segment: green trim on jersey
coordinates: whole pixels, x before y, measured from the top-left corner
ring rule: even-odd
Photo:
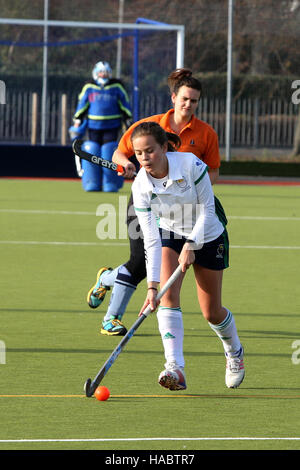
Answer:
[[[141,212],[147,212],[151,211],[151,208],[140,208],[134,207],[135,210]]]
[[[224,254],[225,252],[224,260],[224,264],[225,268],[228,268],[229,266],[229,242],[228,233],[226,229],[226,227],[222,235],[224,242],[224,248],[225,246]]]
[[[84,95],[86,90],[89,88],[98,89],[96,90],[101,90],[101,87],[97,85],[90,83],[89,83],[85,85],[84,86],[81,91],[78,97],[79,100],[81,100]]]
[[[126,113],[128,117],[132,117],[132,113],[131,113],[130,109],[123,105],[121,101],[119,100],[118,99],[118,103],[121,110]]]
[[[224,229],[227,224],[228,223],[226,215],[222,205],[218,198],[215,196],[214,195],[215,207],[215,212],[220,221],[224,227]]]
[[[121,118],[121,114],[115,114],[117,115],[112,115],[106,116],[108,115],[102,116],[88,115],[88,118],[92,120],[108,120]]]
[[[89,107],[89,103],[87,103],[87,104],[77,111],[74,116],[75,119],[85,112],[88,108]]]
[[[208,171],[208,167],[206,167],[202,174],[200,176],[194,183],[196,185],[199,183],[207,172]]]
[[[115,88],[119,88],[123,93],[125,96],[128,102],[129,100],[129,98],[127,93],[123,86],[119,83],[115,83],[113,84],[104,86],[105,89]]]

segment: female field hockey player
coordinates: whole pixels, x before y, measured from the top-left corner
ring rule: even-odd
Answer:
[[[192,152],[208,166],[208,172],[212,185],[217,179],[219,174],[220,158],[217,134],[210,125],[194,117],[199,102],[202,90],[201,82],[195,78],[189,69],[178,69],[171,73],[168,79],[168,84],[171,95],[173,106],[168,112],[143,119],[133,124],[125,133],[119,143],[118,147],[113,156],[113,161],[122,165],[125,169],[124,177],[132,178],[136,169],[130,158],[135,154],[130,137],[136,126],[141,122],[154,121],[167,131],[179,135],[181,140],[179,152]],[[101,304],[107,291],[113,286],[110,302],[102,323],[100,333],[107,335],[126,335],[126,329],[121,320],[131,297],[137,286],[146,276],[143,239],[131,236],[129,229],[130,251],[130,258],[127,262],[113,270],[102,268],[98,271],[96,283],[90,289],[87,296],[87,302],[91,308],[96,308]],[[136,223],[136,216],[132,207],[132,196],[128,205],[127,225]],[[225,225],[226,221],[220,203],[216,199],[216,210]]]
[[[171,390],[186,390],[184,369],[182,312],[180,306],[180,291],[186,270],[193,264],[199,304],[204,317],[223,343],[226,360],[225,384],[228,388],[237,388],[244,378],[243,349],[238,336],[232,313],[222,305],[221,294],[223,270],[228,267],[228,255],[229,245],[227,231],[216,215],[213,190],[207,171],[209,167],[192,153],[171,151],[175,148],[169,145],[170,139],[181,142],[178,136],[166,133],[156,122],[143,122],[136,127],[132,133],[131,138],[136,157],[141,167],[132,186],[134,207],[144,238],[148,289],[146,299],[140,313],[150,304],[153,311],[159,306],[156,300],[158,284],[164,285],[179,264],[182,268],[182,274],[162,298],[158,310],[157,317],[166,359],[165,368],[161,373],[158,380],[160,385]]]

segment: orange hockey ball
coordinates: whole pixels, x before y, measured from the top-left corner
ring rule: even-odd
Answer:
[[[104,386],[99,386],[95,391],[95,393],[94,394],[97,399],[97,400],[101,401],[105,401],[109,398],[110,394],[110,392],[108,388]]]

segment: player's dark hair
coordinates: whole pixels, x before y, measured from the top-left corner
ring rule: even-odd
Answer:
[[[176,95],[181,87],[184,86],[195,89],[199,91],[201,97],[202,91],[202,86],[200,81],[196,78],[192,76],[193,72],[187,68],[181,68],[175,70],[169,75],[168,80],[168,85],[171,93],[175,93]]]
[[[131,141],[138,137],[149,135],[151,135],[155,138],[156,142],[163,146],[166,142],[168,145],[168,151],[175,151],[179,148],[181,144],[181,140],[179,136],[175,134],[167,132],[161,127],[158,123],[150,121],[146,121],[139,124],[133,131],[131,135]]]

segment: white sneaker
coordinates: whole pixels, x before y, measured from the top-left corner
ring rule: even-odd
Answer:
[[[229,356],[226,352],[226,366],[225,383],[228,388],[237,388],[242,382],[245,376],[245,372],[243,360],[244,352],[243,347],[241,347],[238,353],[233,356]]]
[[[161,386],[166,388],[170,390],[184,390],[187,388],[186,385],[184,369],[180,367],[174,362],[165,364],[166,369],[159,374],[158,382]]]

